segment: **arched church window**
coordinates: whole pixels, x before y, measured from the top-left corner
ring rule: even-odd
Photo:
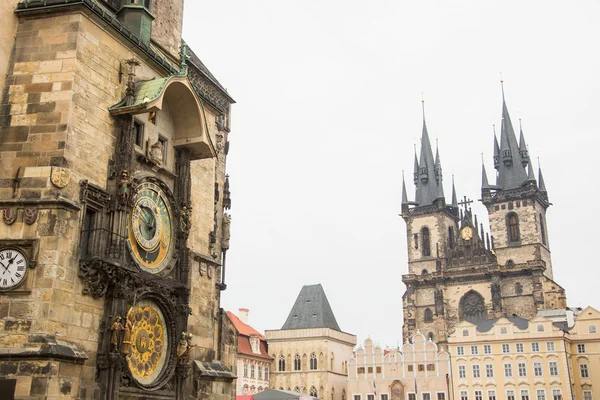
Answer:
[[[517,214],[513,213],[511,213],[507,216],[508,228],[508,239],[509,243],[519,242],[520,238],[519,223]]]
[[[310,390],[310,396],[315,397],[319,396],[318,395],[317,390],[313,385]]]
[[[344,388],[342,391],[342,400],[346,400],[346,393]]]
[[[521,283],[516,283],[515,286],[515,291],[516,295],[520,295],[519,296],[523,294],[523,288]]]
[[[484,299],[478,292],[471,290],[464,295],[461,299],[459,303],[459,307],[460,321],[465,320],[470,322],[475,323],[486,318],[486,309]]]
[[[541,236],[542,244],[544,245],[548,244],[546,242],[546,235],[544,223],[542,214],[540,213],[539,215],[539,219]]]
[[[433,321],[433,314],[431,310],[432,309],[426,308],[424,314],[424,322],[428,323]]]
[[[301,369],[301,359],[299,355],[297,353],[294,358],[294,371],[300,371]]]
[[[280,356],[278,365],[279,367],[279,371],[285,371],[285,360],[283,356]]]
[[[317,368],[317,358],[315,353],[312,353],[310,356],[310,369],[312,370],[316,370]]]
[[[451,250],[454,246],[454,229],[453,227],[449,227],[448,230],[448,240],[449,248],[451,248]]]
[[[421,231],[422,245],[422,255],[425,256],[429,256],[431,255],[430,242],[430,233],[428,228],[427,227],[423,227]]]

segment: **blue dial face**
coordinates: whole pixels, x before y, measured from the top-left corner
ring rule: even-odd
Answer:
[[[0,290],[9,290],[14,288],[21,284],[24,281],[28,265],[27,260],[23,253],[15,249],[8,248],[0,250]]]
[[[170,265],[174,250],[174,240],[172,218],[172,212],[169,200],[159,186],[151,182],[144,182],[138,186],[133,209],[128,221],[129,247],[134,260],[140,269],[152,273],[159,273]]]

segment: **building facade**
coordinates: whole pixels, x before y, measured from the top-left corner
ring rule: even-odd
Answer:
[[[449,338],[449,348],[452,359],[454,382],[454,398],[463,400],[470,399],[545,400],[582,399],[589,400],[598,396],[600,367],[598,364],[600,348],[600,335],[596,332],[600,324],[600,313],[592,307],[588,307],[575,317],[571,324],[567,320],[555,322],[543,316],[538,316],[530,320],[517,317],[503,318],[480,321],[477,325],[464,321],[457,325],[456,330]]]
[[[0,203],[4,217],[0,225],[0,261],[3,267],[0,289],[0,370],[2,391],[14,393],[16,398],[137,399],[230,398],[236,394],[231,369],[235,364],[237,343],[234,328],[220,307],[221,290],[226,289],[223,264],[230,239],[229,183],[225,173],[232,98],[182,40],[183,0],[43,0],[2,2],[0,7],[2,94],[0,111]]]
[[[356,344],[356,336],[344,332],[340,329],[321,284],[303,287],[284,325],[278,330],[267,330],[265,334],[274,363],[271,375],[271,387],[275,389],[286,390],[309,395],[320,399],[345,400],[345,394],[347,374],[347,363]]]
[[[348,361],[348,380],[346,392],[344,399],[357,400],[442,400],[449,399],[452,375],[449,353],[439,349],[435,343],[418,332],[411,340],[403,345],[401,349],[382,349],[373,343],[371,339],[365,340],[364,345],[358,348],[354,357]]]
[[[248,318],[249,310],[241,307],[237,316],[228,310],[227,314],[234,324],[238,334],[237,363],[236,376],[237,374],[236,392],[238,396],[251,395],[270,389],[270,377],[273,358],[269,355],[267,342],[263,335],[248,324]]]
[[[493,158],[496,175],[496,184],[489,184],[484,164],[482,182],[482,202],[487,207],[489,232],[485,232],[483,225],[471,211],[471,201],[465,197],[459,203],[453,180],[451,200],[446,202],[440,154],[437,149],[434,157],[424,118],[421,143],[420,156],[415,153],[414,168],[415,200],[409,202],[405,182],[402,191],[402,217],[406,221],[408,253],[408,273],[402,276],[407,289],[403,296],[404,338],[410,338],[418,330],[437,343],[445,343],[448,336],[461,321],[476,321],[515,314],[527,318],[534,318],[538,310],[566,307],[565,291],[553,279],[552,268],[547,230],[546,211],[549,206],[548,195],[541,171],[535,176],[523,132],[517,141],[506,104],[503,98],[502,121],[500,141],[494,136]]]

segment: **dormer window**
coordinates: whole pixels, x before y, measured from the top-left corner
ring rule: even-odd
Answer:
[[[260,354],[260,339],[257,337],[255,336],[250,338],[250,342],[251,350],[254,354]]]

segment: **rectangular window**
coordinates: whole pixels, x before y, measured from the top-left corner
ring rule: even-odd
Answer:
[[[484,354],[490,354],[492,353],[491,346],[492,345],[484,345]]]
[[[144,125],[136,120],[134,122],[133,131],[134,135],[135,145],[141,148],[143,148],[144,136]]]
[[[409,372],[413,372],[413,365],[409,365],[408,364],[407,369]]]
[[[425,365],[421,364],[419,364],[418,367],[418,371],[422,372],[425,371]]]
[[[534,376],[539,377],[540,377],[543,375],[542,368],[542,363],[540,362],[534,362],[533,364],[534,372]]]
[[[531,344],[532,352],[538,352],[540,351],[539,344],[538,342],[532,342]]]
[[[265,367],[265,380],[269,380],[269,368],[267,367]]]
[[[388,400],[389,396],[388,398],[388,394],[381,394],[380,399],[383,400]]]
[[[487,364],[485,365],[486,373],[486,377],[489,378],[493,378],[494,376],[493,365],[491,364]]]
[[[478,346],[471,346],[471,353],[472,355],[476,355],[480,354],[478,352]]]
[[[431,396],[430,393],[423,393],[422,396],[422,400],[431,400]]]
[[[520,391],[521,395],[521,400],[529,400],[529,394],[528,390],[524,389]]]
[[[546,400],[545,391],[544,389],[537,389],[536,392],[536,400]]]
[[[592,395],[592,391],[587,391],[587,390],[583,392],[584,400],[593,400]]]
[[[358,367],[357,370],[358,374],[364,374],[365,370],[365,368],[363,367]],[[411,367],[413,366],[409,366],[409,371],[411,371]]]
[[[373,373],[373,367],[368,367],[368,373],[371,374]]]
[[[496,394],[495,390],[488,390],[488,400],[496,400]]]
[[[518,369],[519,377],[525,377],[527,376],[526,363],[518,363]]]
[[[459,378],[464,379],[466,378],[466,366],[464,365],[460,365],[458,366]]]
[[[483,398],[482,391],[478,390],[476,390],[475,393],[475,400],[483,400]]]
[[[457,356],[463,356],[464,354],[464,347],[462,346],[458,346],[457,349]]]
[[[472,366],[473,376],[473,378],[480,378],[480,366],[476,364]]]
[[[555,351],[555,343],[553,342],[547,342],[546,345],[547,351],[553,351],[551,352]]]
[[[585,344],[578,344],[577,347],[578,353],[586,353],[586,349]]]
[[[445,400],[446,398],[445,393],[437,393],[437,400]],[[590,399],[591,400],[591,396]]]
[[[549,370],[550,376],[557,376],[559,375],[558,370],[558,363],[555,361],[550,361],[549,364]]]
[[[580,369],[581,377],[584,378],[589,378],[589,374],[588,365],[586,364],[580,364]]]
[[[468,400],[468,392],[463,390],[460,393],[460,400]]]
[[[367,394],[367,400],[375,400],[375,395],[373,394]]]
[[[562,397],[561,390],[559,389],[552,389],[553,400],[563,400]]]
[[[414,393],[409,393],[408,396],[408,400],[416,400],[416,394]]]
[[[258,369],[258,379],[261,380],[262,380],[262,366],[259,366]]]
[[[505,327],[501,327],[500,332],[503,335],[507,334],[507,328]]]
[[[516,352],[519,353],[523,353],[524,351],[524,347],[523,343],[517,343],[516,346]]]
[[[353,396],[354,400],[361,400],[361,395],[355,395]]]
[[[376,373],[381,373],[381,368],[382,367],[378,366],[376,368]]]
[[[502,353],[507,354],[505,353],[510,353],[510,344],[502,344]]]
[[[507,390],[507,400],[515,400],[515,391],[511,389],[509,390]]]
[[[508,378],[512,378],[513,376],[512,368],[512,364],[508,363],[505,363],[504,366],[504,376]]]
[[[433,364],[427,364],[427,371],[435,371],[435,365]]]

